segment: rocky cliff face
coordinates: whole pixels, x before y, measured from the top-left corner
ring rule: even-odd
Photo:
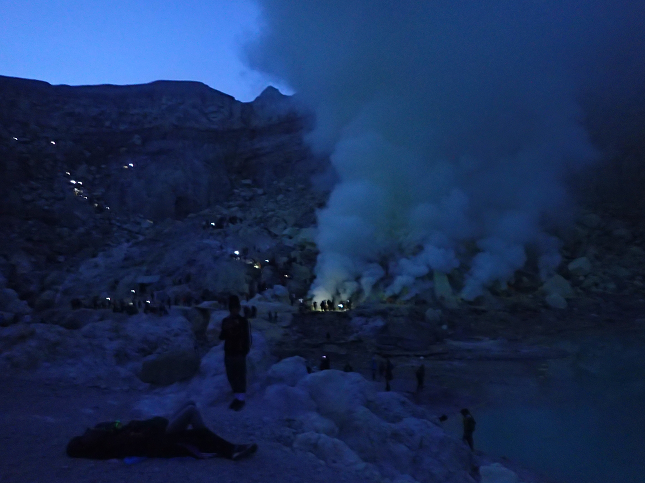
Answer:
[[[170,218],[180,220],[191,214],[238,199],[263,205],[262,196],[269,192],[275,196],[296,184],[306,191],[312,174],[328,169],[328,160],[315,158],[304,145],[303,135],[313,120],[292,98],[283,95],[273,88],[267,88],[254,102],[242,103],[201,83],[160,81],[145,85],[123,86],[53,86],[44,82],[0,76],[0,214],[4,227],[0,236],[0,270],[23,297],[33,302],[51,265],[66,263],[72,256],[81,260],[96,255],[106,244],[122,241],[148,224]]]
[[[41,180],[54,185],[41,187],[54,191],[60,182],[81,181],[83,193],[118,213],[137,213],[154,220],[170,217],[181,218],[225,199],[231,193],[233,177],[249,178],[265,188],[286,171],[307,178],[316,165],[301,139],[307,120],[291,99],[270,87],[252,103],[242,103],[201,83],[189,82],[156,82],[146,85],[69,87],[0,76],[0,149],[2,178],[0,192],[5,201],[1,209],[3,214],[23,214],[33,217],[33,196],[27,189],[36,187],[29,182]],[[66,195],[74,192],[69,185]]]

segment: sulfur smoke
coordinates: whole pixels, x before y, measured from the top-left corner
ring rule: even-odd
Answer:
[[[460,296],[471,301],[490,284],[511,280],[517,270],[531,263],[543,278],[554,272],[561,260],[555,229],[570,219],[573,204],[567,192],[566,179],[598,158],[581,123],[582,114],[577,100],[583,91],[611,84],[610,59],[638,32],[644,9],[623,0],[582,2],[569,0],[430,1],[336,0],[307,1],[261,0],[262,34],[247,48],[248,62],[256,69],[288,84],[315,111],[317,123],[308,140],[319,153],[329,153],[339,178],[326,207],[319,212],[318,259],[313,294],[317,299],[368,295],[378,288],[378,294],[409,296],[430,287],[433,271],[448,273],[460,267],[466,274]]]

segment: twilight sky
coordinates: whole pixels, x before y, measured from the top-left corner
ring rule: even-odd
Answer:
[[[142,0],[0,0],[0,74],[42,80],[55,84],[126,84],[145,83],[160,79],[199,81],[244,101],[254,99],[270,82],[242,64],[239,58],[240,44],[257,33],[258,9],[248,0]]]

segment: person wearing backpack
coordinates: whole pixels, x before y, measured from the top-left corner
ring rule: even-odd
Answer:
[[[229,297],[229,307],[230,315],[223,319],[222,326],[219,338],[224,341],[225,365],[227,377],[235,396],[229,407],[229,408],[239,412],[245,405],[246,381],[247,376],[246,359],[252,344],[251,325],[247,318],[240,315],[241,309],[240,299],[237,296],[233,295]]]

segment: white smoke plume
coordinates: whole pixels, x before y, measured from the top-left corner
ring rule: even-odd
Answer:
[[[500,0],[493,2],[474,0],[393,1],[384,0],[259,0],[263,20],[262,33],[247,50],[250,66],[287,84],[316,111],[317,125],[309,140],[315,150],[329,154],[340,179],[319,217],[319,257],[312,291],[317,300],[368,294],[378,285],[386,295],[409,295],[429,287],[433,270],[448,273],[460,266],[467,271],[461,296],[471,301],[494,281],[506,282],[534,256],[543,277],[553,272],[560,262],[558,239],[551,235],[553,228],[567,219],[572,207],[564,180],[597,157],[580,123],[581,114],[576,100],[582,86],[606,84],[609,73],[598,75],[598,69],[607,69],[607,52],[623,47],[627,32],[638,32],[644,8],[624,0],[610,1]],[[602,63],[594,53],[604,51]],[[598,78],[589,82],[591,72]]]

